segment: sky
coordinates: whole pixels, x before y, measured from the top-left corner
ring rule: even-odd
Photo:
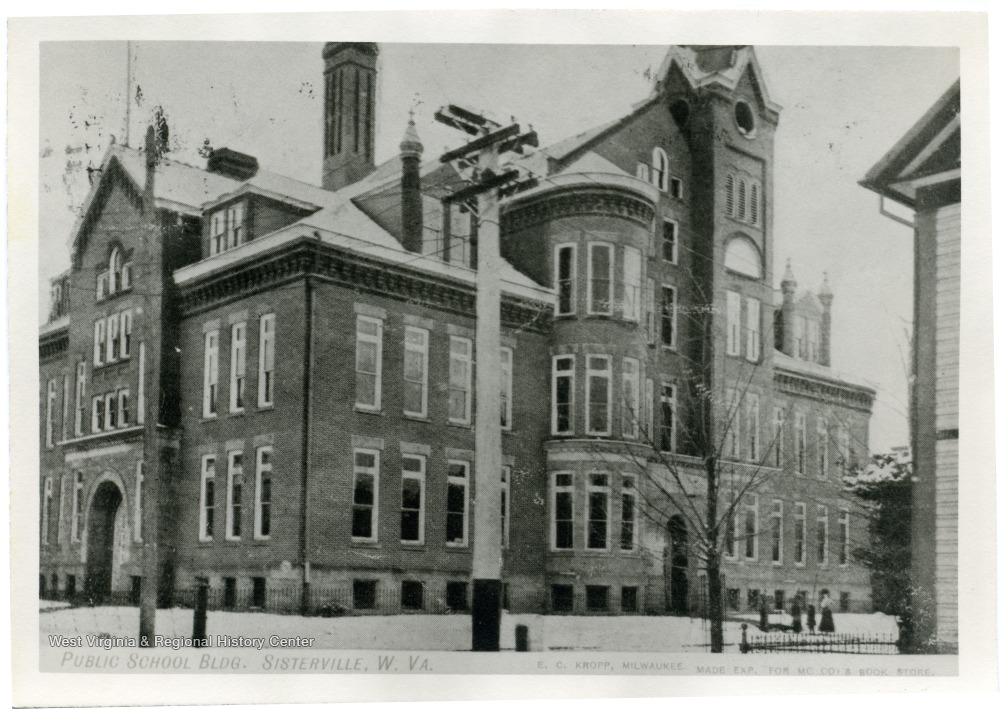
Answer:
[[[826,271],[833,291],[832,368],[871,382],[878,392],[870,428],[872,452],[907,443],[906,389],[913,278],[912,230],[880,215],[878,197],[856,183],[959,76],[959,50],[945,47],[827,47],[757,46],[756,51],[771,99],[782,105],[774,155],[774,274],[779,280],[789,257],[800,291],[818,289]],[[666,54],[667,46],[591,45],[381,44],[376,111],[376,162],[395,155],[412,108],[427,160],[462,142],[460,134],[431,120],[438,106],[453,103],[489,111],[501,122],[513,117],[537,130],[542,146],[622,116],[650,93],[650,81]],[[169,122],[173,158],[202,167],[198,150],[205,141],[255,155],[263,168],[319,184],[322,142],[322,44],[277,42],[133,42],[133,96],[141,89],[141,100],[133,101],[128,144],[138,146],[155,106],[162,106]],[[89,187],[86,167],[98,167],[113,137],[125,142],[128,49],[125,42],[43,42],[40,69],[40,303],[48,303],[48,279],[68,268],[71,231]]]

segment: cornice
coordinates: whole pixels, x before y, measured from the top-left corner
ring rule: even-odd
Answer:
[[[633,222],[645,229],[650,229],[656,210],[643,199],[626,191],[603,185],[581,186],[576,184],[557,191],[549,191],[533,199],[515,202],[508,206],[501,215],[501,232],[518,231],[539,223],[570,216],[595,215],[619,217]]]
[[[476,317],[475,286],[408,270],[402,267],[373,260],[323,244],[299,241],[291,243],[286,247],[230,269],[181,286],[181,311],[184,316],[191,316],[289,281],[309,276],[359,292],[382,296],[468,317]],[[535,332],[547,332],[551,329],[552,307],[547,304],[504,294],[501,303],[501,324],[506,327]]]
[[[777,388],[785,393],[812,398],[828,403],[835,403],[870,413],[874,400],[874,393],[869,390],[827,381],[823,381],[776,368],[774,372],[774,381]]]
[[[68,350],[69,340],[69,329],[66,327],[59,330],[40,335],[39,340],[39,359],[45,359],[60,354]]]

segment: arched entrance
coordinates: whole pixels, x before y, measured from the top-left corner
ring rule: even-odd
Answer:
[[[116,581],[121,561],[120,541],[123,532],[124,518],[121,489],[113,482],[105,480],[98,487],[93,495],[87,518],[87,526],[85,592],[88,597],[94,600],[104,599],[110,594]]]
[[[679,615],[687,614],[688,610],[688,535],[685,522],[679,515],[674,515],[667,522],[669,561],[669,567],[668,571],[670,582],[669,603],[671,611]]]

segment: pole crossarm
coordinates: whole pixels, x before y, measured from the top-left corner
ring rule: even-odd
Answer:
[[[498,143],[502,143],[520,134],[520,126],[516,123],[481,136],[462,147],[443,154],[440,158],[441,163],[446,163],[461,157],[467,156],[473,153],[477,153]],[[442,122],[448,123],[438,118],[439,114],[435,114],[435,118]]]

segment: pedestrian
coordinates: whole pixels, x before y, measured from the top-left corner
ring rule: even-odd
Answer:
[[[801,607],[797,595],[791,604],[792,626],[793,633],[802,633]]]
[[[820,604],[821,612],[821,618],[819,627],[819,631],[825,633],[833,633],[835,629],[833,618],[831,594],[827,589],[823,589],[821,593],[821,600]]]
[[[816,608],[814,604],[807,604],[807,625],[810,633],[813,633],[815,631],[816,623]]]

